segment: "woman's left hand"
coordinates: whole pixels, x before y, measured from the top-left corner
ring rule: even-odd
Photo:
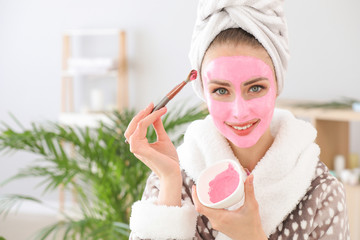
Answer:
[[[254,191],[253,180],[253,176],[252,174],[247,177],[245,184],[245,201],[243,205],[239,208],[235,210],[217,209],[210,208],[202,205],[198,199],[196,192],[196,188],[194,185],[193,188],[192,195],[197,212],[201,214],[206,216],[209,220],[213,228],[225,234],[232,239],[242,240],[246,240],[250,239],[255,240],[263,240],[267,238],[262,228],[259,211],[258,203],[255,197]]]

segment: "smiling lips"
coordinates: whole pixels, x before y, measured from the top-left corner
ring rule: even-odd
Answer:
[[[256,127],[260,121],[260,119],[255,119],[248,122],[241,124],[236,124],[224,123],[232,129],[235,133],[236,134],[240,136],[245,136],[252,132],[252,130],[256,128]]]

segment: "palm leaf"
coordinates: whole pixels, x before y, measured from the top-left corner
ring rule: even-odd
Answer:
[[[316,108],[335,109],[348,109],[352,108],[352,104],[360,101],[357,99],[347,97],[343,97],[339,100],[335,100],[326,102],[312,102],[300,103],[294,104],[295,107],[308,108]]]
[[[82,128],[63,125],[48,121],[46,125],[32,124],[30,129],[25,129],[17,119],[13,117],[20,130],[16,130],[5,123],[2,124],[2,132],[0,132],[0,153],[9,153],[17,151],[25,151],[37,154],[39,158],[13,176],[3,182],[2,185],[8,184],[9,182],[28,177],[42,177],[39,186],[44,187],[44,194],[57,189],[60,184],[68,191],[75,190],[80,211],[81,219],[75,219],[64,213],[65,220],[49,226],[41,230],[34,238],[39,239],[45,239],[51,236],[59,236],[65,239],[127,239],[129,234],[128,226],[131,207],[133,203],[141,198],[150,170],[129,151],[129,146],[125,142],[124,132],[135,113],[134,109],[108,114],[111,124],[100,123],[97,128]],[[172,110],[163,118],[164,126],[175,145],[179,144],[183,137],[182,133],[177,133],[180,128],[197,119],[204,118],[208,112],[198,106],[187,108],[183,104]],[[36,201],[35,197],[14,197],[8,200],[0,198],[0,203],[3,202],[3,213],[6,213],[21,201]],[[155,141],[156,137],[155,131],[150,127],[147,136],[150,142]]]
[[[29,196],[14,194],[7,194],[9,195],[4,195],[0,196],[0,215],[1,215],[5,218],[9,213],[9,212],[15,208],[16,210],[17,211],[21,206],[24,201],[30,201],[40,204],[44,203],[42,201],[33,197]]]

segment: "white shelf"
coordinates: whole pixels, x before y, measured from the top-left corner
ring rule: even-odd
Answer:
[[[118,35],[120,31],[119,29],[69,29],[64,32],[64,34],[72,36],[88,36],[105,35]]]
[[[115,58],[110,58],[96,57],[90,58],[72,57],[67,60],[68,68],[81,68],[79,69],[87,68],[91,68],[110,69],[108,70],[116,69],[118,66],[118,60]]]
[[[62,77],[72,77],[79,76],[96,77],[114,77],[112,78],[118,77],[118,72],[119,71],[115,70],[100,72],[84,72],[72,71],[68,70],[70,71],[63,71],[62,73]]]
[[[99,126],[99,122],[101,121],[107,124],[111,124],[113,122],[105,115],[107,114],[99,113],[61,113],[59,117],[59,123],[62,124],[73,126],[82,127],[86,127],[95,128]]]
[[[62,76],[69,77],[79,75],[97,76],[100,77],[118,77],[118,60],[113,58],[69,58],[67,61],[67,69],[63,72]]]

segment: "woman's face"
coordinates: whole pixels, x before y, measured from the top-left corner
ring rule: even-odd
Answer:
[[[265,49],[261,48],[254,48],[247,45],[218,45],[209,49],[204,58],[202,69],[202,78],[205,96],[209,111],[217,128],[227,139],[240,148],[247,148],[256,144],[269,127],[275,106],[276,95],[277,93],[275,77],[272,62]]]

